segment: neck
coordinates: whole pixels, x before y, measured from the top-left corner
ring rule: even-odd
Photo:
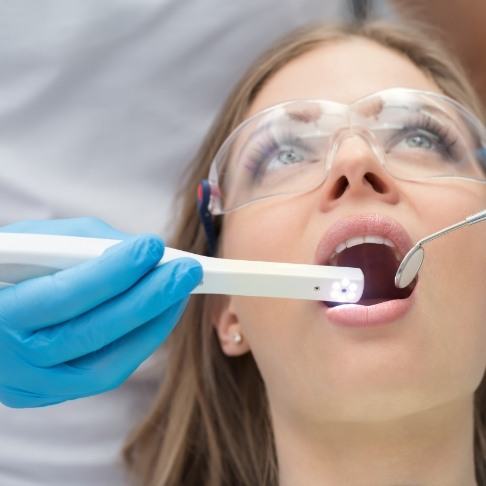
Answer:
[[[341,485],[352,486],[476,486],[474,461],[473,397],[388,422],[361,423],[325,422],[317,425],[289,419],[286,415],[272,409],[280,479],[279,486],[305,486],[316,484],[327,486]]]

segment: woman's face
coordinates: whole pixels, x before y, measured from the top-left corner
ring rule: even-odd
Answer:
[[[265,382],[272,409],[312,423],[325,420],[383,420],[423,410],[473,393],[482,379],[486,360],[486,300],[483,295],[486,284],[486,225],[477,224],[425,245],[426,256],[415,291],[413,306],[405,315],[389,324],[364,328],[339,327],[327,319],[322,305],[319,301],[239,297],[230,297],[216,324],[223,351],[230,356],[251,351]],[[313,263],[317,245],[329,227],[343,217],[375,213],[393,218],[405,228],[413,242],[484,208],[486,200],[485,187],[478,183],[455,180],[421,183],[397,180],[386,173],[366,143],[357,137],[348,140],[339,147],[326,180],[320,187],[308,193],[286,198],[277,197],[254,203],[226,215],[221,241],[221,256],[228,258],[306,263]],[[366,40],[349,40],[320,47],[289,63],[268,81],[254,102],[248,116],[285,100],[319,98],[347,103],[382,89],[401,87],[441,92],[437,85],[408,60],[399,54]],[[230,338],[237,331],[243,335],[243,343],[236,343]],[[348,183],[345,191],[337,190],[344,180]],[[364,175],[372,173],[374,185]]]

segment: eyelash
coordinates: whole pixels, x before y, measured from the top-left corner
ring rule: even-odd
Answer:
[[[278,142],[276,137],[268,132],[265,132],[260,140],[257,141],[255,147],[248,156],[248,162],[246,166],[251,172],[253,179],[258,179],[260,174],[260,170],[266,160],[280,150],[282,146],[286,145],[299,148],[305,151],[311,152],[312,148],[308,145],[300,138],[289,132],[280,134]]]
[[[413,133],[412,131],[423,130],[437,137],[437,145],[440,147],[443,154],[452,157],[457,150],[453,149],[458,141],[458,137],[453,135],[450,130],[446,128],[429,116],[421,114],[416,120],[410,121],[404,126],[394,138],[398,138],[402,139],[403,135]]]

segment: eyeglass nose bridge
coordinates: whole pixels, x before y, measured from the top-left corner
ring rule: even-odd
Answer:
[[[329,143],[329,148],[325,160],[325,171],[324,180],[326,180],[331,170],[332,165],[340,148],[342,147],[343,143],[351,138],[357,137],[366,143],[366,144],[371,151],[374,157],[386,171],[385,155],[380,142],[372,130],[363,126],[355,125],[340,127],[333,135]]]

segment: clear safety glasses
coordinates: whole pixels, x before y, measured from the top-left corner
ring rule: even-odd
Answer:
[[[212,163],[207,183],[210,194],[207,209],[213,215],[224,214],[264,198],[308,192],[316,188],[324,182],[342,142],[350,137],[359,137],[368,144],[374,155],[388,173],[397,179],[415,181],[436,178],[459,178],[486,184],[486,129],[476,117],[457,102],[447,96],[435,93],[401,88],[394,88],[374,93],[348,105],[324,100],[298,100],[285,102],[261,111],[243,122],[235,129],[220,148]]]

